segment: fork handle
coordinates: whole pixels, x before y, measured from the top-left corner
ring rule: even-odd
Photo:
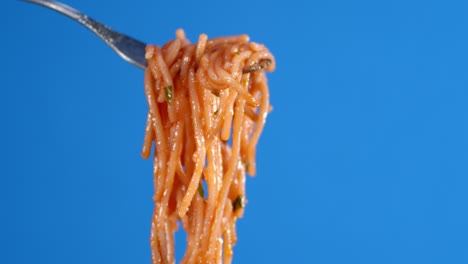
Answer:
[[[114,32],[107,26],[103,24],[98,22],[90,17],[71,7],[65,4],[61,3],[51,0],[21,0],[23,1],[37,4],[48,8],[58,12],[69,17],[74,20],[78,22],[92,31],[105,41],[107,43],[111,42],[112,36]]]
[[[37,4],[48,8],[67,16],[80,23],[97,34],[99,27],[104,27],[108,28],[108,27],[98,22],[84,14],[73,8],[65,4],[61,3],[51,0],[21,0],[23,1]]]
[[[144,56],[146,44],[140,41],[120,33],[82,13],[75,9],[65,4],[51,0],[21,0],[24,1],[40,5],[58,12],[78,22],[93,32],[100,38],[120,56],[125,60],[130,63],[141,69],[146,69],[146,60]]]

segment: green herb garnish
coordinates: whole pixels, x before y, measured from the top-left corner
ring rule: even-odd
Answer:
[[[172,100],[173,96],[173,86],[171,85],[164,87],[167,102],[170,104]]]
[[[244,160],[243,163],[243,164],[245,168],[245,170],[248,170],[249,166],[249,161],[248,160]]]
[[[243,69],[243,74],[248,73],[256,71],[261,70],[268,67],[272,62],[270,59],[263,59],[258,62],[258,63]]]
[[[197,190],[199,195],[203,198],[204,198],[204,191],[202,183],[199,183],[198,190]]]
[[[233,211],[237,211],[236,210],[244,207],[244,198],[240,195],[232,202],[233,210]]]
[[[243,80],[242,78],[242,86],[246,88],[247,88],[249,83],[249,79],[248,78],[244,78]]]

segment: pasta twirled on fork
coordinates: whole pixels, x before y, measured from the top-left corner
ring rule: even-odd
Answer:
[[[200,35],[197,43],[191,45],[182,30],[177,30],[175,39],[161,47],[148,45],[146,49],[147,68],[145,72],[145,91],[149,107],[142,156],[149,159],[153,142],[155,146],[154,163],[154,198],[155,206],[152,220],[151,245],[153,264],[175,263],[174,234],[180,221],[187,235],[186,251],[181,263],[232,263],[233,247],[237,240],[236,231],[236,220],[243,215],[246,201],[245,188],[245,175],[256,175],[256,147],[270,109],[268,87],[264,68],[269,71],[274,70],[275,62],[271,53],[262,45],[249,41],[249,36],[243,35],[208,39],[204,33]]]

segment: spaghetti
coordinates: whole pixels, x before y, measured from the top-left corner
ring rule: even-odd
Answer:
[[[248,41],[249,37],[245,35],[208,39],[206,34],[200,34],[197,44],[190,44],[182,30],[177,30],[175,39],[161,47],[148,45],[146,49],[147,68],[145,72],[144,86],[149,108],[142,153],[143,158],[149,158],[154,142],[154,185],[155,191],[153,199],[155,203],[150,238],[153,264],[175,264],[174,234],[180,221],[187,236],[186,251],[181,263],[185,264],[202,263],[232,263],[233,247],[237,240],[235,227],[237,219],[243,216],[245,202],[245,174],[256,175],[255,157],[256,146],[270,110],[268,86],[264,70],[273,71],[275,66],[273,55],[262,45]]]

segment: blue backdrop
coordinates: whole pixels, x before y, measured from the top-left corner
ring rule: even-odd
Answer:
[[[268,76],[274,106],[258,148],[258,177],[248,179],[248,204],[245,217],[238,222],[239,241],[235,249],[234,263],[264,263],[361,264],[468,263],[468,28],[468,1],[266,1],[237,0],[233,1],[159,1],[153,0],[89,1],[67,0],[69,4],[118,30],[150,43],[162,44],[173,37],[176,28],[184,28],[189,38],[195,41],[201,32],[211,37],[245,33],[254,41],[265,43],[277,58],[277,71]],[[143,72],[122,60],[91,33],[71,20],[47,9],[22,2],[4,0],[0,5],[1,59],[0,86],[0,263],[11,264],[41,263],[54,264],[150,263],[149,236],[152,207],[152,163],[140,157],[147,108],[143,90]],[[182,253],[184,241],[178,236],[178,258]]]

